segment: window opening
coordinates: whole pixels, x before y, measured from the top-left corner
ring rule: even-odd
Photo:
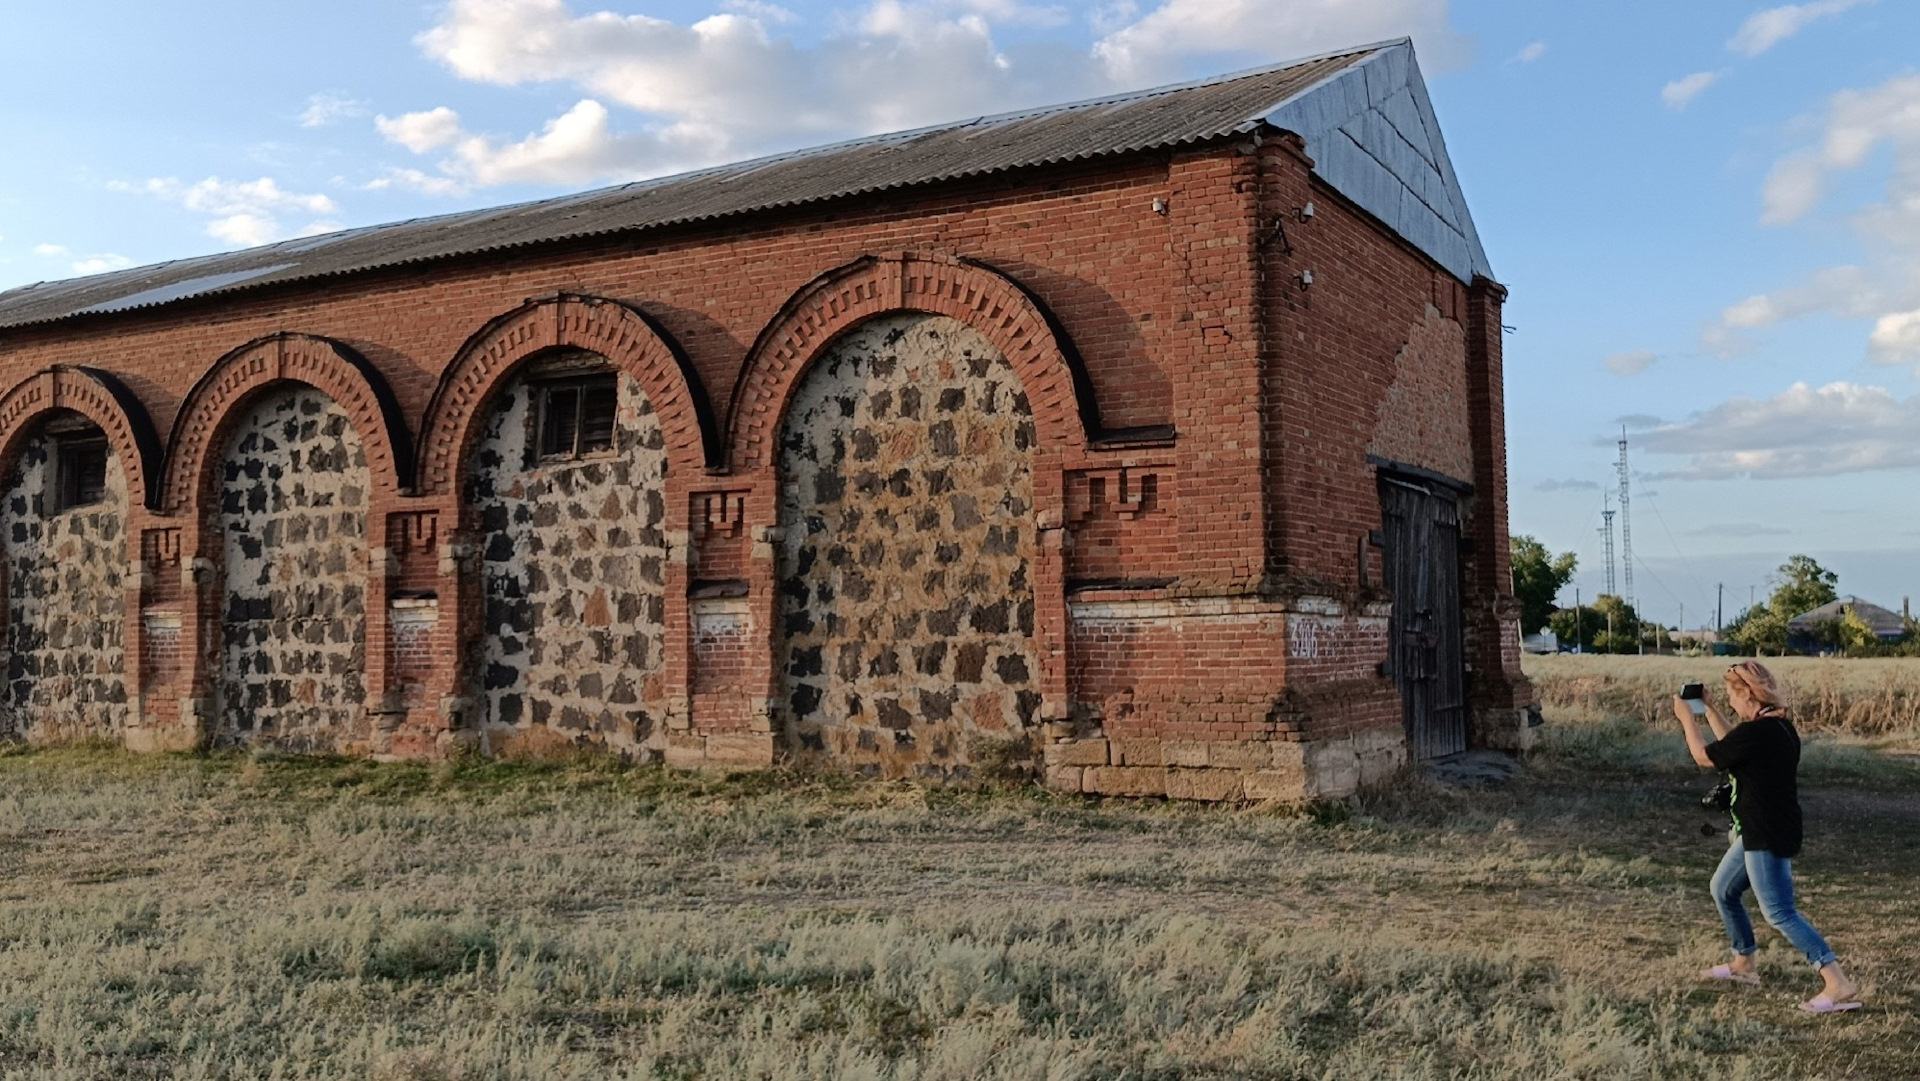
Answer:
[[[610,451],[613,447],[618,396],[616,375],[611,372],[548,381],[539,385],[539,455],[544,460],[568,460]]]
[[[55,445],[57,512],[102,503],[106,497],[109,447],[104,436],[59,437]]]

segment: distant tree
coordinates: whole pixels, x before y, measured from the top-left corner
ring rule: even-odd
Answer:
[[[1794,555],[1779,567],[1773,581],[1775,588],[1768,601],[1769,608],[1785,622],[1795,617],[1837,599],[1837,574],[1824,568],[1810,556]]]
[[[1633,653],[1639,650],[1640,619],[1634,609],[1618,596],[1604,593],[1589,606],[1584,606],[1576,613],[1574,609],[1562,609],[1552,614],[1550,627],[1561,641],[1576,644],[1587,652],[1616,653]]]
[[[1834,628],[1836,643],[1843,652],[1850,656],[1866,654],[1880,645],[1880,640],[1871,627],[1860,617],[1852,606],[1846,606],[1841,619],[1835,622]]]
[[[1556,596],[1572,577],[1577,565],[1576,554],[1569,552],[1554,556],[1535,538],[1525,535],[1516,535],[1511,538],[1511,559],[1514,591],[1521,604],[1521,629],[1523,634],[1534,634],[1547,624],[1554,611]]]
[[[1768,605],[1756,604],[1727,625],[1724,631],[1724,638],[1741,652],[1755,655],[1770,654],[1784,654],[1787,642],[1787,618],[1781,617]]]

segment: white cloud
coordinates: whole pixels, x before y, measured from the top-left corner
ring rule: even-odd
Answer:
[[[1722,77],[1723,72],[1705,71],[1694,73],[1666,84],[1661,91],[1662,101],[1671,109],[1677,111],[1684,110],[1692,100]]]
[[[73,271],[83,274],[91,274],[126,268],[132,265],[132,260],[125,256],[115,253],[105,253],[76,260],[72,265]]]
[[[316,128],[329,126],[340,121],[365,115],[367,103],[338,94],[322,92],[310,96],[306,107],[299,117],[299,123],[304,128]]]
[[[457,115],[446,108],[379,121],[380,131],[391,140],[418,152],[450,147],[453,154],[440,163],[441,174],[437,177],[415,170],[390,170],[369,187],[403,187],[429,194],[459,194],[471,188],[510,184],[563,185],[584,182],[628,179],[644,176],[661,161],[659,141],[644,134],[622,135],[611,132],[608,109],[596,100],[582,100],[559,117],[547,123],[542,132],[511,143],[467,132],[460,126]]]
[[[1796,35],[1816,20],[1838,15],[1873,0],[1816,0],[1816,2],[1787,5],[1760,11],[1749,17],[1727,44],[1728,49],[1750,56],[1757,56],[1783,41]]]
[[[386,138],[418,154],[451,151],[438,165],[444,176],[466,187],[508,183],[566,184],[645,177],[827,140],[911,127],[1139,86],[1191,74],[1192,64],[1256,63],[1410,33],[1418,36],[1429,62],[1463,55],[1467,45],[1447,24],[1447,0],[1161,0],[1146,11],[1124,0],[1088,14],[1102,36],[1092,49],[1076,51],[1058,43],[999,45],[995,26],[1057,24],[1067,19],[1071,6],[1007,0],[870,0],[841,16],[817,43],[801,44],[777,31],[793,14],[763,0],[731,0],[722,12],[686,25],[646,15],[574,11],[565,0],[452,0],[438,23],[415,39],[425,53],[465,80],[504,86],[559,82],[582,92],[578,104],[524,139],[466,130],[453,110],[441,107],[376,121]],[[630,123],[615,122],[614,108],[641,114]]]
[[[1880,147],[1890,147],[1892,160],[1882,199],[1857,211],[1850,220],[1869,256],[1862,264],[1824,268],[1800,283],[1731,304],[1701,332],[1705,346],[1720,355],[1735,355],[1745,347],[1745,332],[1820,313],[1874,322],[1869,341],[1869,356],[1883,364],[1912,364],[1920,375],[1920,349],[1911,338],[1916,332],[1904,316],[1920,308],[1920,75],[1904,75],[1867,90],[1842,91],[1830,100],[1819,144],[1788,154],[1775,164],[1763,190],[1762,224],[1783,225],[1803,219],[1824,201],[1831,176],[1866,166]]]
[[[726,11],[751,16],[768,23],[789,24],[800,21],[799,16],[790,10],[771,3],[764,3],[757,0],[724,0],[720,7]]]
[[[1912,364],[1920,372],[1920,310],[1884,314],[1877,320],[1869,339],[1870,349],[1876,361],[1883,364]]]
[[[466,194],[469,190],[466,184],[449,176],[428,174],[420,170],[407,168],[388,168],[382,175],[366,183],[363,188],[374,191],[396,190],[406,190],[433,196],[457,196]]]
[[[1293,0],[1284,4],[1267,0],[1167,0],[1153,12],[1095,43],[1094,54],[1115,82],[1141,86],[1179,77],[1184,62],[1195,56],[1245,56],[1258,51],[1257,42],[1276,42],[1290,55],[1306,55],[1391,37],[1412,35],[1429,61],[1443,67],[1463,60],[1468,51],[1466,43],[1448,27],[1446,0]]]
[[[1535,41],[1520,49],[1509,61],[1528,64],[1538,61],[1546,52],[1548,47],[1543,41]]]
[[[324,217],[339,210],[331,198],[323,194],[307,194],[285,191],[271,177],[241,182],[210,177],[188,185],[174,178],[153,178],[137,186],[118,182],[109,186],[122,190],[137,190],[177,203],[189,211],[209,216],[206,233],[236,247],[254,246],[285,238],[329,232],[340,227]],[[291,229],[282,225],[280,215],[289,214],[313,218],[306,225]]]
[[[1641,374],[1659,358],[1651,351],[1640,350],[1636,351],[1618,353],[1608,356],[1603,363],[1609,372],[1621,376],[1631,376]]]
[[[80,274],[90,274],[125,268],[133,264],[126,256],[115,253],[90,254],[76,257],[68,246],[41,242],[32,249],[34,254],[43,258],[63,260],[71,260],[69,264],[73,272]]]
[[[1542,481],[1535,485],[1535,491],[1550,492],[1565,490],[1576,491],[1598,491],[1602,487],[1599,483],[1591,480],[1569,479],[1562,480],[1554,479]]]
[[[1654,454],[1688,457],[1687,465],[1657,475],[1693,479],[1810,477],[1920,467],[1920,395],[1899,400],[1886,388],[1837,381],[1818,388],[1799,382],[1774,397],[1758,401],[1739,396],[1681,423],[1666,424],[1637,436],[1636,445]]]
[[[375,124],[377,131],[386,138],[416,153],[423,153],[450,145],[462,137],[459,117],[455,111],[446,107],[439,107],[431,110],[404,114],[391,119],[383,115],[376,117]]]

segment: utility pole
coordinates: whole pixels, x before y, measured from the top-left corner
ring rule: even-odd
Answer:
[[[1716,621],[1715,625],[1716,639],[1724,626],[1723,612],[1724,600],[1724,583],[1717,583],[1716,606]]]
[[[1583,652],[1581,645],[1583,621],[1580,589],[1576,587],[1575,622],[1574,626],[1575,652],[1579,653]]]

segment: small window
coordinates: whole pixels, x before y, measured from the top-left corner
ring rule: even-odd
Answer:
[[[62,437],[56,442],[57,510],[64,511],[100,503],[106,498],[107,466],[109,449],[105,437]]]
[[[612,372],[539,383],[539,454],[542,459],[572,459],[609,451],[613,448],[616,411],[618,397],[616,376]]]

